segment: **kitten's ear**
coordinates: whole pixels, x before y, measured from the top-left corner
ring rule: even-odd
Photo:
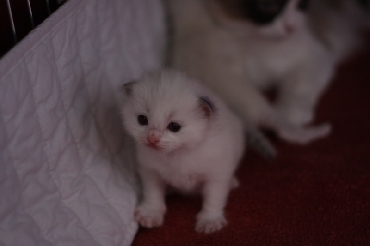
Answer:
[[[199,107],[202,113],[203,113],[206,118],[210,118],[210,116],[214,113],[215,109],[215,107],[212,101],[207,97],[200,97],[199,100]]]
[[[130,81],[132,82],[125,83],[122,87],[122,91],[128,96],[132,95],[133,87],[133,86],[136,81]]]

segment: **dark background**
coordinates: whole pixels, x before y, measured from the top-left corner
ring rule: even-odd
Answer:
[[[41,23],[62,4],[66,0],[0,0],[0,57],[2,56],[20,41],[32,30]]]

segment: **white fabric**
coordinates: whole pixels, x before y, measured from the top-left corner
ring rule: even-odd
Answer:
[[[130,163],[123,150],[122,126],[118,106],[120,85],[140,76],[143,71],[159,67],[165,38],[164,17],[161,0],[70,0],[0,60],[0,232],[0,245],[80,245],[130,245],[137,229],[133,216],[136,199],[134,188],[130,185],[133,175],[129,168]]]

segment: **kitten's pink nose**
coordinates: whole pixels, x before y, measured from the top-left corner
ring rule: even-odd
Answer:
[[[159,141],[159,137],[153,134],[150,134],[147,138],[148,142],[152,144],[157,144]]]

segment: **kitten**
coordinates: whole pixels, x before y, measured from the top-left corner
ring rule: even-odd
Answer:
[[[306,12],[310,7],[311,2],[307,1],[287,0],[168,0],[168,4],[172,28],[172,44],[170,54],[170,65],[199,79],[206,84],[223,98],[245,122],[249,122],[275,131],[279,137],[291,142],[304,144],[316,139],[327,136],[331,130],[330,125],[306,126],[314,120],[314,110],[321,95],[325,90],[332,78],[337,57],[313,31],[307,18]],[[264,96],[262,92],[270,88],[277,88],[277,97],[275,103],[270,103]]]
[[[138,164],[138,171],[141,177],[143,192],[142,201],[136,209],[135,218],[141,226],[150,228],[162,225],[166,210],[165,199],[166,187],[169,186],[186,193],[200,192],[203,196],[203,208],[197,215],[196,232],[211,233],[223,228],[227,222],[223,212],[230,188],[234,187],[238,184],[233,174],[243,154],[245,147],[243,130],[241,121],[231,112],[223,102],[208,90],[197,82],[181,73],[169,70],[146,74],[142,79],[124,85],[125,91],[125,100],[123,106],[123,122],[126,130],[135,139]]]

